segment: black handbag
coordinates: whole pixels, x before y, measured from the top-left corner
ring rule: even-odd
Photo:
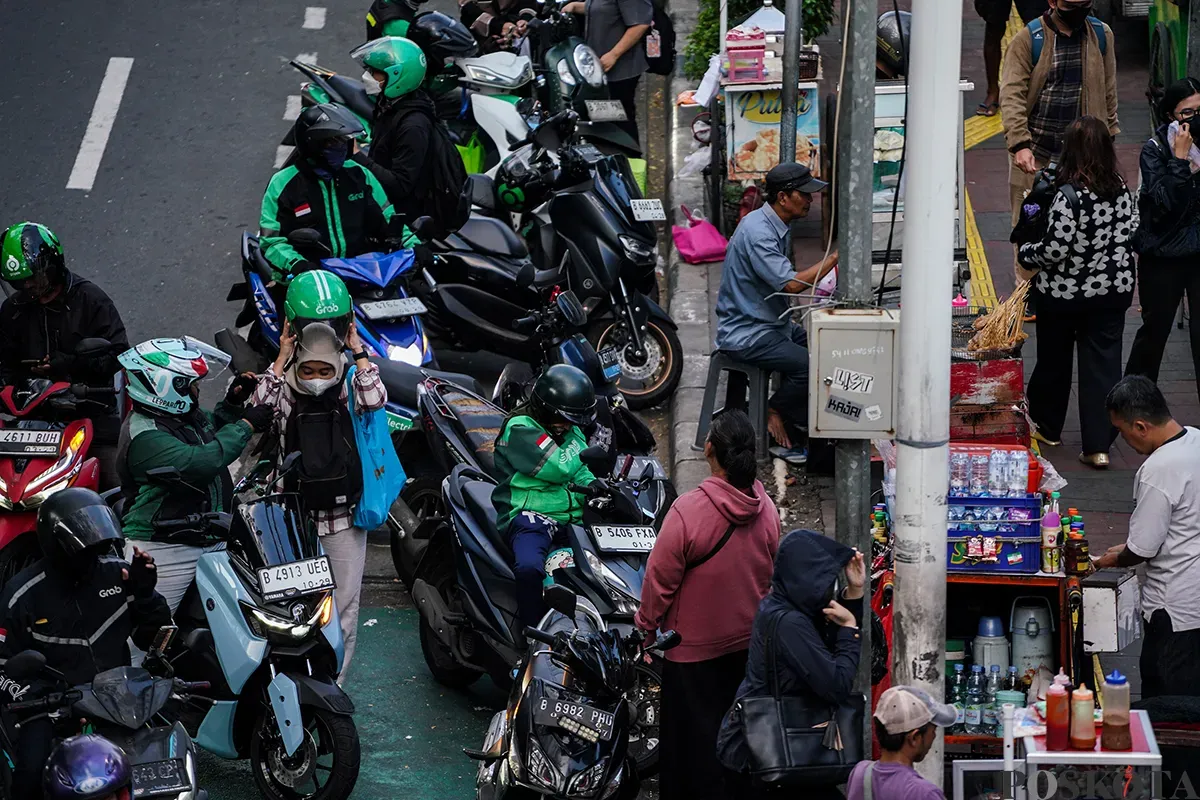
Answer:
[[[849,777],[854,765],[863,758],[862,734],[864,721],[864,701],[862,695],[854,694],[839,706],[815,705],[813,699],[796,696],[781,696],[778,686],[775,651],[776,630],[783,612],[779,612],[770,621],[766,636],[766,654],[769,695],[744,697],[734,704],[735,720],[740,722],[750,753],[750,776],[756,784],[773,787],[830,786],[844,783]]]

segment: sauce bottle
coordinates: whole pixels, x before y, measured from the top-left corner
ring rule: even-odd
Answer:
[[[1100,747],[1104,750],[1130,750],[1132,746],[1130,727],[1130,689],[1125,676],[1115,669],[1110,675],[1106,676],[1103,691],[1103,722]]]
[[[1091,751],[1095,750],[1096,742],[1094,718],[1094,699],[1093,694],[1087,687],[1085,683],[1071,693],[1070,714],[1070,747],[1073,749]]]
[[[1070,713],[1068,693],[1064,686],[1056,682],[1046,690],[1046,746],[1049,751],[1064,751],[1068,749],[1069,741],[1069,725]]]

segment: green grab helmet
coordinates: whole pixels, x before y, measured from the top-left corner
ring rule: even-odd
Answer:
[[[43,290],[48,289],[53,283],[61,281],[65,267],[65,261],[61,245],[56,235],[45,226],[35,222],[22,222],[11,226],[4,232],[0,249],[0,278],[18,289],[26,288],[15,284],[39,278]]]
[[[209,373],[209,367],[202,351],[181,338],[158,338],[141,343],[121,354],[118,360],[125,373],[128,394],[133,403],[153,412],[177,415],[187,414],[196,403],[191,388]]]
[[[387,36],[365,43],[351,52],[350,56],[366,69],[376,70],[384,73],[387,77],[381,92],[385,98],[393,99],[409,94],[421,86],[426,76],[427,60],[420,47],[409,39],[393,36]]]
[[[344,341],[353,317],[353,303],[347,288],[340,276],[324,270],[311,270],[302,273],[292,280],[288,288],[284,305],[285,316],[298,336],[302,337],[304,328],[309,324],[320,322],[330,326],[339,339]]]

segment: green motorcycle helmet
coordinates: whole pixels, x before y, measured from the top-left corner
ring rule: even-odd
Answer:
[[[353,303],[345,283],[335,274],[322,270],[311,270],[302,273],[292,280],[288,288],[284,305],[285,317],[299,338],[303,338],[304,328],[315,323],[322,323],[332,328],[337,337],[344,342],[353,318]]]
[[[531,399],[531,408],[535,420],[544,428],[563,420],[574,425],[587,426],[594,421],[596,413],[596,398],[594,386],[586,374],[576,367],[566,364],[556,364],[547,368],[535,381]]]
[[[409,39],[389,35],[366,43],[351,52],[350,56],[365,69],[382,72],[387,76],[382,88],[382,95],[389,99],[399,98],[418,89],[426,78],[427,60],[420,47]]]
[[[5,232],[0,244],[0,278],[19,292],[27,293],[35,299],[63,280],[66,271],[63,250],[57,236],[44,225],[32,222],[22,222],[11,226]]]

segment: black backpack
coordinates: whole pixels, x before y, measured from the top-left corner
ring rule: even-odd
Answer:
[[[676,36],[673,23],[662,2],[655,0],[653,4],[654,12],[650,31],[646,35],[647,48],[651,37],[657,35],[660,48],[658,56],[651,57],[647,51],[648,72],[667,76],[673,72],[676,60]]]
[[[1010,242],[1017,245],[1043,240],[1048,229],[1050,207],[1060,189],[1065,196],[1072,213],[1078,205],[1078,194],[1074,187],[1068,184],[1061,187],[1055,185],[1055,165],[1051,163],[1036,174],[1032,188],[1022,201],[1022,206],[1017,222],[1010,235]]]
[[[431,161],[431,184],[428,189],[426,214],[437,224],[436,238],[441,238],[460,229],[470,216],[471,202],[470,187],[467,182],[467,174],[461,154],[452,141],[445,123],[435,120],[430,141],[429,157]]]

